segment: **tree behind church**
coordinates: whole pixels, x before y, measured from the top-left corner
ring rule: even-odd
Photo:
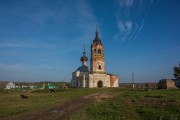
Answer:
[[[180,79],[180,63],[178,68],[177,66],[173,67],[174,71],[174,74],[173,74],[176,79]]]

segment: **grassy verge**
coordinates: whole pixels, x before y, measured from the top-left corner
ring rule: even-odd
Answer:
[[[45,108],[48,108],[65,101],[76,99],[80,97],[95,93],[99,92],[106,91],[106,89],[69,89],[66,91],[64,91],[52,93],[48,93],[48,91],[39,91],[34,93],[30,93],[26,91],[15,90],[7,91],[0,91],[0,119],[4,119],[7,117],[23,113],[30,112],[38,110]],[[20,98],[20,94],[28,95],[29,97],[28,99],[24,99],[24,100]]]
[[[97,102],[92,104],[87,107],[82,108],[78,111],[77,111],[69,118],[72,120],[77,120],[81,119],[80,115],[82,115],[83,119],[81,120],[134,120],[141,120],[139,119],[148,120],[176,120],[180,119],[180,91],[179,89],[175,90],[159,90],[141,91],[135,90],[137,91],[133,91],[129,89],[112,89],[109,93],[114,95],[114,98],[106,100],[102,100],[101,102]]]

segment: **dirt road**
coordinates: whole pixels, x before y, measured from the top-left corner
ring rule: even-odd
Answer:
[[[97,100],[106,98],[108,97],[107,93],[97,93],[99,94],[94,94],[86,96],[85,97],[79,98],[75,100],[68,101],[60,104],[48,109],[37,111],[39,112],[33,113],[23,114],[11,117],[12,118],[8,118],[8,119],[13,120],[67,120],[69,115],[70,114],[74,111],[83,106],[85,106]]]

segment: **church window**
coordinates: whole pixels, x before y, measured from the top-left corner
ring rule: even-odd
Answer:
[[[99,65],[99,69],[101,70],[101,65]]]
[[[96,49],[94,49],[94,54],[96,54]]]
[[[101,50],[99,48],[98,50],[98,54],[101,54]]]

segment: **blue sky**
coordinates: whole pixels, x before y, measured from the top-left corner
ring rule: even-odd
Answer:
[[[42,81],[46,80],[51,81],[70,81],[72,72],[76,70],[81,65],[80,58],[82,56],[83,48],[85,44],[88,57],[90,61],[90,46],[95,36],[96,25],[99,25],[99,35],[105,48],[106,72],[117,74],[120,76],[120,82],[132,82],[131,74],[134,72],[135,82],[152,82],[157,81],[163,78],[173,78],[173,71],[172,67],[176,65],[180,62],[180,58],[179,54],[180,48],[180,0],[52,0],[0,0],[0,80],[25,81]]]

